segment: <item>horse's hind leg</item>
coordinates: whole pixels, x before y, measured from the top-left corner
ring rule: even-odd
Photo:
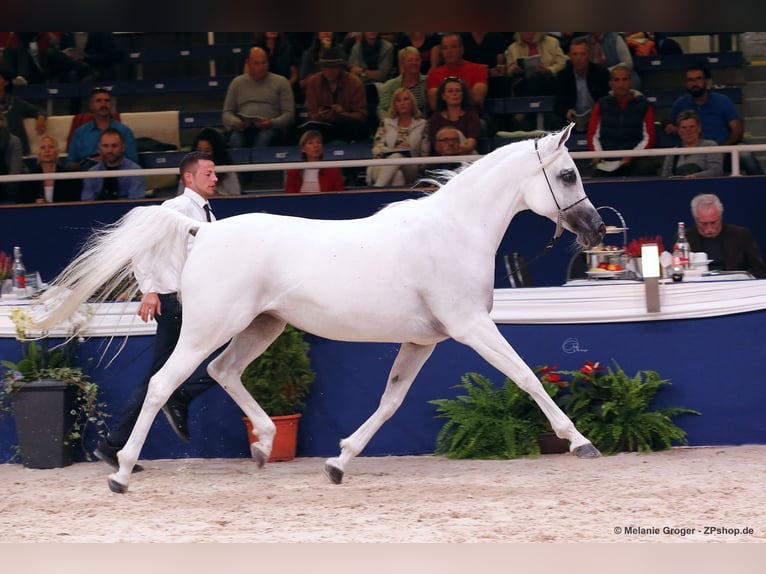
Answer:
[[[594,458],[600,456],[599,451],[577,430],[572,422],[547,393],[537,377],[505,339],[490,318],[486,316],[477,321],[468,321],[461,323],[461,334],[454,336],[455,339],[471,347],[492,365],[514,381],[520,388],[530,394],[546,416],[557,436],[570,440],[570,451],[583,458]]]
[[[420,370],[433,351],[435,345],[419,345],[411,343],[402,343],[389,375],[386,387],[377,409],[352,435],[340,442],[341,452],[339,457],[328,459],[325,465],[325,473],[334,484],[341,484],[346,466],[352,458],[359,454],[381,426],[387,420],[394,414],[403,401],[412,383]]]
[[[242,384],[241,375],[250,362],[262,354],[284,329],[285,322],[267,315],[260,315],[254,319],[246,329],[234,337],[225,350],[207,366],[208,372],[225,390],[248,417],[259,440],[250,445],[251,453],[259,468],[263,466],[269,457],[276,428],[273,422]]]

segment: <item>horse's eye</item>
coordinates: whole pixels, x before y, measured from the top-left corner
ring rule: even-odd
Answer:
[[[562,170],[560,175],[563,181],[568,184],[575,183],[577,178],[576,177],[576,173],[574,169],[566,169]]]

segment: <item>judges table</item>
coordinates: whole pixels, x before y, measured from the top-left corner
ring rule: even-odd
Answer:
[[[678,283],[660,282],[660,312],[647,314],[642,281],[582,280],[564,286],[495,290],[492,317],[503,335],[531,367],[545,365],[577,370],[587,360],[610,366],[614,359],[630,375],[646,368],[673,382],[659,391],[656,406],[683,406],[701,411],[702,416],[683,415],[675,420],[686,431],[691,445],[721,445],[766,442],[766,387],[761,379],[766,333],[766,281],[736,276],[719,276]],[[309,335],[311,361],[318,374],[299,427],[298,456],[330,456],[338,453],[338,441],[353,432],[376,408],[399,345],[337,342]],[[437,433],[443,424],[428,400],[455,397],[460,391],[453,388],[467,371],[479,372],[499,384],[504,378],[472,350],[451,340],[441,343],[422,370],[400,410],[379,430],[362,455],[395,455],[433,453]],[[89,369],[115,417],[149,367],[155,325],[142,323],[135,315],[138,303],[109,303],[95,307],[87,339],[80,347],[80,359],[94,358],[95,364]],[[246,431],[238,408],[220,388],[214,388],[193,402],[190,414],[191,443],[180,443],[162,416],[156,419],[142,453],[143,458],[219,457],[249,457]],[[17,361],[19,349],[9,317],[10,309],[24,302],[3,300],[0,306],[0,358]],[[16,439],[11,417],[0,418],[0,463],[9,460]]]

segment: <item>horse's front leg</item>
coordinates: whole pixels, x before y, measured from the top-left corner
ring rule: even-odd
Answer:
[[[435,344],[429,345],[420,345],[412,343],[402,343],[389,375],[386,387],[376,411],[350,436],[340,442],[341,452],[339,457],[328,459],[325,465],[325,473],[333,483],[340,484],[347,464],[361,452],[384,422],[394,414],[403,401],[412,383],[420,370],[435,348]]]
[[[454,336],[455,339],[471,347],[493,366],[510,378],[534,399],[545,415],[557,436],[570,441],[570,452],[582,458],[595,458],[601,456],[600,452],[577,430],[572,422],[547,393],[537,377],[505,339],[490,318],[486,316],[474,321],[467,321],[461,324],[461,334]]]

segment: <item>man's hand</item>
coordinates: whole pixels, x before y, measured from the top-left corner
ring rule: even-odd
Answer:
[[[155,315],[161,315],[161,304],[157,292],[148,292],[143,297],[137,314],[145,323],[155,318]]]

